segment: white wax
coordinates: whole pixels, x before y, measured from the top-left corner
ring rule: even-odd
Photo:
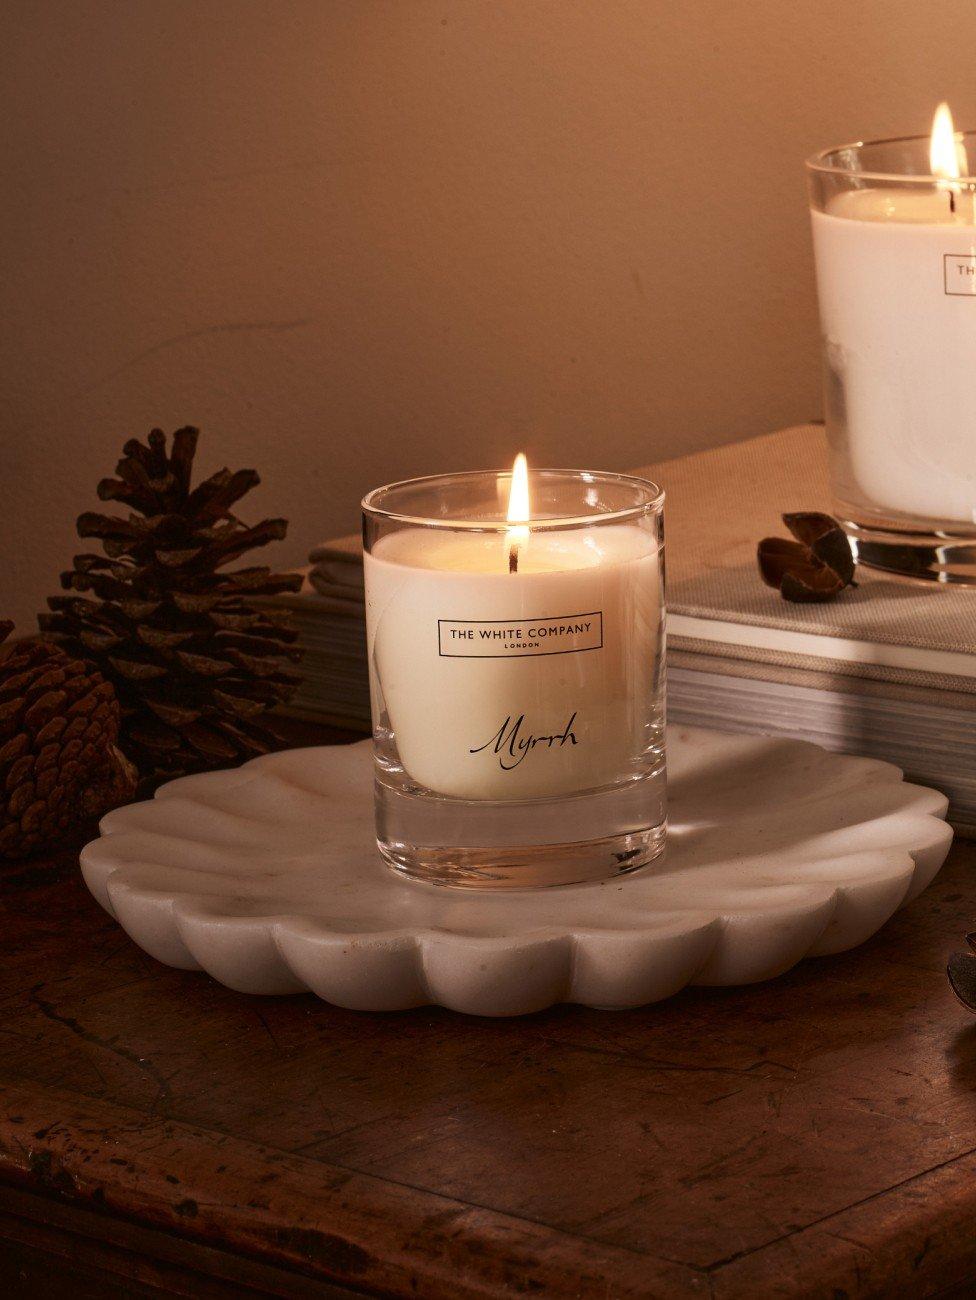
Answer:
[[[971,195],[957,194],[955,215],[950,209],[949,191],[915,193],[908,189],[847,191],[833,199],[826,213],[812,212],[821,318],[830,401],[837,413],[842,494],[855,501],[865,500],[881,510],[972,524],[976,507],[976,232]]]
[[[506,539],[497,533],[449,533],[433,529],[406,529],[381,539],[365,559],[367,631],[374,718],[387,714],[404,768],[416,782],[440,794],[471,799],[511,800],[576,793],[619,782],[651,741],[650,722],[662,618],[661,574],[655,537],[634,524],[618,524],[555,532],[534,532],[520,544],[518,572],[509,572]]]

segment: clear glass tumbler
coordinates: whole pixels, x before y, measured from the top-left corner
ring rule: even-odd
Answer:
[[[929,136],[851,144],[821,153],[807,161],[824,358],[826,422],[830,445],[834,508],[853,541],[860,562],[893,572],[943,582],[976,582],[976,182],[969,174],[968,157],[975,157],[973,133],[950,134],[948,163],[933,176]]]
[[[417,880],[475,888],[525,888],[595,880],[643,867],[662,852],[665,836],[663,493],[652,483],[628,476],[568,470],[539,470],[530,473],[532,512],[529,522],[512,525],[506,519],[511,473],[479,472],[443,475],[394,484],[372,491],[363,501],[368,652],[374,729],[376,826],[379,849],[392,868]]]

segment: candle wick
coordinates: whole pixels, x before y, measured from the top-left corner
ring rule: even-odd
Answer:
[[[518,569],[518,547],[517,543],[513,543],[510,548],[509,553],[509,563],[508,565],[509,573],[516,573]]]
[[[956,209],[956,202],[955,195],[954,191],[950,190],[949,195],[949,200],[950,212],[955,215]]]

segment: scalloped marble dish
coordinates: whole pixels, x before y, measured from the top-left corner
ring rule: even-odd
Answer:
[[[308,989],[335,1005],[362,1010],[392,1010],[432,1003],[475,1015],[518,1015],[566,1000],[600,1008],[625,1008],[661,1000],[690,984],[730,985],[764,980],[782,973],[806,956],[839,953],[868,939],[897,909],[927,887],[945,858],[952,837],[943,795],[905,782],[892,764],[835,755],[806,743],[677,727],[669,729],[670,836],[665,858],[640,872],[598,884],[500,893],[450,889],[403,880],[383,864],[374,845],[371,742],[276,752],[235,769],[182,778],[161,788],[154,799],[110,812],[82,856],[83,875],[92,893],[146,952],[174,968],[202,969],[235,991],[282,995]]]

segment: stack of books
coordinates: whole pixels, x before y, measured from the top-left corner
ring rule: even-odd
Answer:
[[[298,631],[304,654],[301,666],[302,683],[284,711],[293,716],[350,730],[371,731],[365,628],[364,583],[361,540],[357,535],[322,544],[311,551],[301,592],[274,597],[268,602],[288,611]]]
[[[821,426],[805,425],[634,470],[664,486],[668,585],[668,712],[670,721],[809,740],[831,749],[894,761],[913,780],[941,789],[951,800],[950,817],[962,832],[976,833],[976,591],[901,580],[859,569],[858,584],[827,604],[791,605],[760,581],[755,545],[764,535],[787,535],[780,518],[785,511],[830,510],[825,434]],[[294,612],[306,650],[304,685],[290,708],[301,716],[365,731],[369,729],[361,550],[358,537],[327,542],[313,551],[303,593],[276,600]]]

